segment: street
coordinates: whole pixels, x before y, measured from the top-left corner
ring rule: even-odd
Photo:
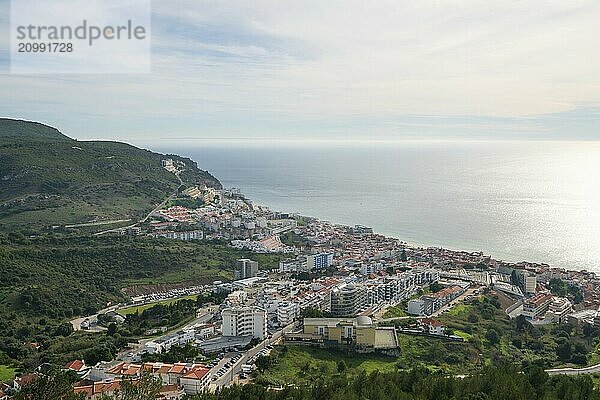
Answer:
[[[218,388],[229,386],[234,382],[237,375],[241,370],[243,365],[247,363],[249,359],[253,357],[268,346],[275,344],[280,340],[283,334],[292,331],[295,326],[295,323],[291,323],[282,329],[274,333],[271,338],[264,340],[251,349],[245,352],[234,352],[226,354],[220,362],[210,370],[211,381],[217,372],[238,355],[241,355],[227,370],[225,374],[224,374],[216,380],[212,381],[209,387],[209,390],[213,391]]]

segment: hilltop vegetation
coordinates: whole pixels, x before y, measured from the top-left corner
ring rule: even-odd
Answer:
[[[426,369],[415,369],[405,372],[394,372],[382,373],[377,371],[370,373],[363,372],[357,376],[349,376],[343,370],[331,378],[318,378],[309,383],[296,386],[288,386],[276,391],[257,385],[234,386],[215,393],[207,393],[190,397],[196,400],[226,400],[241,399],[250,400],[255,399],[268,400],[337,399],[352,400],[357,399],[383,400],[391,399],[414,400],[456,400],[460,399],[475,400],[593,400],[600,399],[600,391],[594,389],[593,381],[589,376],[575,377],[560,376],[550,378],[542,369],[535,367],[526,370],[522,373],[510,365],[497,367],[489,367],[476,374],[462,378],[453,377],[440,373],[433,373]]]
[[[220,182],[207,172],[199,169],[194,161],[174,155],[167,156],[138,148],[124,143],[104,141],[76,141],[64,135],[54,128],[38,123],[5,119],[0,119],[0,212],[0,230],[25,229],[33,230],[58,225],[119,219],[140,218],[177,189],[180,184],[176,176],[162,168],[161,160],[169,157],[186,165],[180,176],[185,184],[205,184],[211,187],[221,187]]]

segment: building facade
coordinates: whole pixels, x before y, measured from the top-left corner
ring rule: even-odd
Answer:
[[[339,316],[352,316],[357,314],[362,310],[368,306],[368,297],[366,287],[356,284],[351,283],[337,287],[331,290],[330,295],[330,306],[332,315]]]
[[[325,346],[336,346],[341,345],[354,346],[365,349],[382,350],[396,349],[398,345],[395,328],[393,327],[376,327],[370,318],[365,316],[354,318],[305,318],[303,322],[303,332],[291,333],[284,335],[284,341],[288,343],[307,344]]]
[[[249,278],[256,277],[258,272],[258,261],[253,261],[249,259],[237,259],[234,274],[234,279],[237,280]]]
[[[231,308],[227,308],[222,311],[222,330],[223,336],[251,336],[255,338],[263,340],[266,336],[267,326],[267,315],[264,309],[257,307],[233,307]]]
[[[307,255],[307,270],[318,269],[322,269],[327,268],[333,264],[333,253],[326,252],[314,255]]]

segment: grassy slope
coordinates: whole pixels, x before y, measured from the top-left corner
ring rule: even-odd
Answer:
[[[300,384],[306,384],[320,377],[332,376],[338,373],[337,366],[338,362],[343,360],[347,365],[349,375],[356,375],[362,370],[369,372],[374,370],[391,371],[395,369],[395,359],[389,357],[370,355],[300,346],[288,346],[285,352],[282,347],[276,348],[272,353],[277,362],[262,375],[260,378],[273,385]]]
[[[166,156],[119,142],[76,141],[63,135],[55,129],[41,124],[14,120],[0,119],[0,178],[2,182],[0,189],[0,229],[10,230],[15,227],[32,229],[98,220],[138,218],[178,188],[179,183],[176,177],[161,167],[161,162]],[[185,183],[220,187],[218,180],[205,171],[200,170],[192,160],[171,155],[167,157],[185,162],[186,170],[181,176]]]
[[[489,365],[504,361],[518,365],[529,362],[541,361],[545,368],[555,367],[564,364],[557,358],[555,341],[559,327],[541,327],[530,333],[520,333],[515,330],[514,323],[503,313],[502,308],[486,307],[493,312],[486,319],[482,311],[485,307],[485,302],[481,301],[470,304],[461,304],[437,319],[465,338],[466,342],[453,342],[440,339],[400,334],[398,336],[400,355],[396,357],[388,357],[298,346],[289,346],[287,352],[278,347],[275,352],[274,363],[259,377],[264,383],[278,385],[285,381],[299,384],[306,383],[321,377],[328,378],[337,374],[337,361],[344,360],[348,365],[350,374],[357,374],[359,370],[371,371],[375,369],[387,371],[397,368],[406,370],[419,366],[435,371],[441,370],[449,374],[468,374],[485,365]],[[494,328],[501,334],[500,344],[492,344],[486,338],[487,330]],[[585,341],[579,332],[573,332],[571,338],[574,343]],[[594,364],[598,353],[598,343],[595,351],[588,359],[588,364]],[[532,350],[534,342],[544,343],[541,349]],[[518,338],[523,344],[519,349],[512,342]],[[468,322],[473,315],[477,316],[478,322]],[[402,324],[410,321],[397,321]]]
[[[15,374],[15,369],[8,367],[4,365],[0,365],[0,382],[9,382],[14,378]]]

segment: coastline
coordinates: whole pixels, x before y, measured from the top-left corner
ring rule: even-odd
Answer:
[[[589,191],[582,191],[595,174],[587,174],[573,167],[579,152],[585,150],[573,145],[565,157],[553,142],[538,149],[524,148],[511,144],[500,149],[485,144],[447,149],[435,145],[421,147],[399,145],[389,149],[334,148],[250,147],[221,148],[217,147],[177,149],[173,148],[159,150],[178,151],[198,161],[204,168],[214,172],[226,187],[238,187],[257,203],[268,205],[277,210],[287,210],[349,225],[357,223],[374,227],[377,231],[416,245],[442,247],[456,250],[481,251],[508,262],[530,261],[572,270],[592,270],[600,274],[600,255],[595,251],[599,246],[600,208]],[[558,165],[547,171],[543,168],[547,161],[556,159]],[[515,170],[528,170],[524,175],[515,174]],[[557,176],[559,169],[569,170]]]

